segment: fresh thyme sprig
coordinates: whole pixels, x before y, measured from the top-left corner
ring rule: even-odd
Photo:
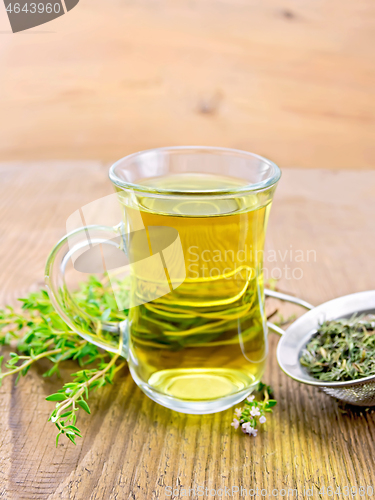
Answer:
[[[55,424],[59,431],[55,441],[57,446],[60,435],[65,434],[75,445],[75,436],[82,437],[79,429],[75,426],[76,420],[76,413],[80,407],[90,414],[90,409],[88,403],[84,400],[89,398],[89,389],[99,388],[107,384],[112,384],[116,372],[122,368],[126,363],[125,361],[116,366],[116,363],[120,356],[119,354],[110,354],[110,362],[101,362],[97,369],[83,370],[73,374],[74,378],[73,382],[65,384],[61,390],[45,399],[49,401],[57,401],[56,406],[49,419]]]
[[[89,413],[90,409],[86,401],[90,390],[112,383],[115,375],[126,363],[119,355],[104,352],[94,345],[80,337],[67,326],[55,311],[45,290],[30,294],[26,299],[20,299],[22,303],[21,312],[9,307],[0,311],[0,345],[15,345],[17,352],[11,352],[8,360],[5,364],[6,371],[1,370],[4,356],[0,356],[0,384],[5,377],[17,374],[16,384],[20,377],[26,375],[31,365],[42,358],[48,359],[52,365],[42,376],[49,377],[55,373],[59,376],[59,367],[61,362],[69,359],[77,362],[82,369],[72,375],[74,381],[64,385],[61,390],[46,399],[50,401],[56,401],[56,407],[49,420],[55,423],[58,429],[56,445],[61,434],[65,434],[75,445],[75,436],[81,437],[81,433],[75,425],[77,412],[80,408]],[[127,315],[119,313],[110,287],[106,287],[96,277],[91,276],[87,283],[82,284],[74,297],[77,303],[92,315],[107,321],[123,319]]]
[[[231,425],[236,429],[240,428],[246,434],[257,436],[258,430],[258,423],[263,424],[266,422],[265,413],[269,413],[273,411],[271,408],[277,404],[276,400],[270,398],[272,391],[271,387],[259,381],[255,394],[250,396],[243,402],[244,406],[235,409],[235,416]]]

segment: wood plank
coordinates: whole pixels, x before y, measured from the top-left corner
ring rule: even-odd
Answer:
[[[292,1],[260,0],[150,1],[81,0],[74,10],[46,25],[18,34],[10,33],[5,10],[0,8],[0,59],[2,70],[0,76],[0,156],[1,160],[82,159],[92,158],[111,161],[135,151],[160,146],[187,144],[221,145],[250,150],[270,157],[282,166],[325,168],[375,168],[375,52],[375,3],[371,0]]]
[[[54,449],[54,427],[46,421],[53,405],[45,401],[46,396],[61,386],[62,381],[42,379],[44,365],[38,363],[16,389],[8,378],[0,389],[0,497],[8,500],[103,499],[132,498],[136,499],[165,498],[165,487],[190,488],[207,487],[216,489],[235,486],[264,489],[297,488],[301,494],[304,488],[373,485],[375,413],[359,410],[342,413],[334,400],[310,387],[300,385],[286,377],[278,367],[275,355],[277,338],[270,335],[270,351],[265,380],[274,387],[278,405],[266,425],[266,431],[254,439],[233,431],[230,426],[232,410],[205,416],[189,416],[175,413],[157,405],[145,397],[132,381],[126,368],[113,385],[92,396],[92,415],[79,415],[79,424],[84,437],[75,447],[63,441]],[[285,269],[279,286],[315,304],[343,294],[374,288],[373,259],[375,244],[374,198],[375,172],[338,172],[323,170],[284,169],[271,214],[267,243],[267,266],[269,270],[289,265],[289,273],[298,268],[304,273],[302,279],[288,279]],[[0,262],[1,303],[8,302],[38,286],[42,280],[44,263],[49,249],[64,232],[65,219],[81,205],[112,192],[107,176],[107,166],[97,162],[0,164],[0,227],[1,231]],[[316,259],[296,263],[297,250],[316,250]],[[63,370],[63,379],[67,380],[74,365],[68,363]],[[269,261],[273,250],[280,252],[277,263]],[[282,311],[287,315],[292,309],[282,306]],[[294,257],[284,253],[292,247]]]

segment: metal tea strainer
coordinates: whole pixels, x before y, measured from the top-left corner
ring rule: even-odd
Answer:
[[[375,406],[375,375],[351,381],[326,382],[313,378],[301,364],[299,360],[303,349],[324,321],[350,317],[354,314],[375,314],[375,290],[356,293],[340,297],[322,304],[316,307],[300,299],[281,293],[265,289],[266,296],[297,304],[310,310],[291,324],[286,331],[268,321],[268,328],[281,335],[277,350],[277,358],[280,368],[290,377],[299,382],[319,387],[326,393],[333,397],[350,404],[360,406]]]

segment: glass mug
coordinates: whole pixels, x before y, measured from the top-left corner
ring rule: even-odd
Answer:
[[[126,358],[134,381],[151,399],[168,408],[185,413],[201,414],[221,411],[239,402],[252,392],[263,375],[267,353],[267,328],[264,307],[263,276],[263,252],[266,229],[273,195],[281,173],[274,163],[257,155],[242,151],[223,148],[199,147],[169,147],[140,152],[121,159],[110,168],[109,176],[115,188],[115,203],[121,214],[108,225],[88,224],[81,209],[81,224],[58,243],[49,256],[46,267],[46,283],[49,295],[58,313],[73,330],[84,338],[109,351],[119,352]],[[69,291],[66,271],[69,261],[81,272],[91,272],[93,262],[102,262],[101,270],[107,271],[119,310],[118,323],[92,317],[77,304]],[[109,213],[104,204],[97,212],[96,223]],[[121,309],[128,309],[128,315],[121,314]]]

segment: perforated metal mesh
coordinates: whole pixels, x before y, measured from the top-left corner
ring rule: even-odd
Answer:
[[[361,384],[351,384],[349,381],[347,386],[342,387],[338,388],[322,387],[323,391],[331,396],[341,400],[348,403],[359,406],[375,406],[375,378],[374,380],[368,381]]]

